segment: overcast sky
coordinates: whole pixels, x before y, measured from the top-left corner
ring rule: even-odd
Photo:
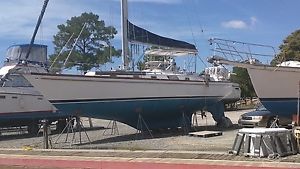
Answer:
[[[207,40],[212,37],[216,37],[241,41],[266,44],[271,45],[277,48],[285,37],[295,30],[300,29],[299,10],[300,0],[129,0],[129,17],[131,21],[137,25],[156,33],[162,35],[196,44],[202,58],[204,59],[210,54],[209,47]],[[63,23],[72,16],[78,16],[84,12],[92,12],[99,15],[108,25],[113,25],[120,33],[120,4],[119,0],[50,0],[42,25],[37,38],[36,42],[48,45],[49,53],[53,53],[52,36],[58,32],[56,26]],[[6,50],[10,45],[24,43],[29,43],[38,17],[43,4],[43,0],[1,0],[0,5],[0,53],[2,57],[0,61],[3,62]],[[114,41],[115,45],[119,46],[120,42],[120,35],[118,35]]]

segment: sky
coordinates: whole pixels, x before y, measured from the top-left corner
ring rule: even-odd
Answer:
[[[291,33],[300,28],[299,15],[300,0],[129,0],[129,20],[139,26],[163,36],[185,41],[195,44],[199,52],[199,56],[202,60],[206,60],[207,56],[212,55],[211,48],[207,39],[214,38],[220,38],[246,42],[265,44],[273,46],[277,49],[284,39]],[[63,24],[73,16],[79,16],[84,12],[92,12],[100,16],[100,19],[105,21],[106,25],[112,25],[118,30],[118,34],[112,42],[118,48],[120,48],[121,39],[120,30],[120,0],[50,0],[40,29],[35,42],[48,45],[48,54],[52,54],[54,48],[52,43],[53,37],[58,31],[57,25]],[[43,4],[43,0],[12,0],[6,1],[2,0],[0,3],[0,62],[3,63],[7,48],[12,45],[17,44],[29,43],[38,17]],[[198,68],[201,69],[206,66],[198,60]]]

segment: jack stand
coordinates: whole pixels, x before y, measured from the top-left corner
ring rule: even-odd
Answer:
[[[136,136],[141,133],[144,138],[144,132],[145,132],[143,128],[144,125],[146,127],[146,131],[150,134],[151,138],[154,138],[152,134],[150,129],[148,127],[146,123],[141,115],[142,114],[139,114],[138,119],[137,127]]]
[[[197,113],[198,112],[193,113],[192,119],[192,123],[193,127],[198,127],[199,126],[198,122],[198,118]]]
[[[88,117],[88,121],[89,121],[90,128],[93,128],[93,123],[91,117]]]
[[[189,127],[187,122],[187,118],[184,112],[182,114],[182,122],[181,126],[183,130],[183,135],[187,135],[189,131]]]
[[[104,136],[106,132],[110,127],[111,125],[111,131],[110,135],[119,135],[119,129],[118,131],[117,121],[115,120],[111,120],[107,126],[103,133]]]
[[[277,115],[275,118],[274,116],[274,121],[271,123],[269,128],[279,128],[278,123],[279,125],[279,119]]]
[[[86,131],[85,130],[83,125],[82,122],[79,117],[75,116],[72,117],[70,117],[66,126],[56,140],[55,143],[57,143],[59,139],[65,131],[67,129],[66,137],[65,140],[65,144],[67,141],[69,136],[69,132],[73,133],[72,139],[70,143],[70,147],[75,142],[75,138],[76,132],[79,132],[79,141],[81,145],[82,143],[82,138],[81,133],[83,128],[83,130],[89,142],[90,143],[91,143],[90,139]],[[75,128],[74,125],[75,121],[76,123]]]

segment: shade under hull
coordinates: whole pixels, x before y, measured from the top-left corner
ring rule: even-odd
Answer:
[[[139,128],[138,123],[141,118],[146,122],[142,125],[147,125],[151,129],[173,128],[180,127],[184,125],[190,126],[192,114],[199,110],[203,109],[210,110],[214,116],[215,120],[221,120],[224,115],[224,109],[223,104],[218,98],[200,97],[193,98],[157,98],[145,99],[123,100],[96,101],[81,101],[75,100],[72,102],[59,102],[53,103],[59,110],[77,115],[110,120],[116,120],[122,122],[131,126],[135,128]],[[73,110],[77,110],[75,114]]]
[[[70,115],[63,113],[59,112],[45,111],[37,111],[33,112],[32,111],[28,112],[21,112],[1,113],[0,116],[0,127],[22,126],[25,125],[38,124],[40,120],[42,120],[46,119],[50,122],[55,121],[59,119],[63,119],[68,117]]]

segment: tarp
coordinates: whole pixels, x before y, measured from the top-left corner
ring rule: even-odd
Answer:
[[[29,62],[37,63],[41,63],[46,64],[47,62],[47,47],[46,45],[34,44],[33,45],[30,53],[28,58],[26,60],[26,55],[28,51],[30,45],[28,44],[23,44],[21,45],[16,45],[10,46],[7,50],[6,57],[10,62],[15,61],[17,62],[25,60]]]
[[[133,42],[137,42],[142,43],[153,45],[161,47],[165,47],[177,49],[192,51],[197,51],[195,45],[182,41],[169,38],[158,35],[155,34],[142,28],[135,25],[128,21],[128,37],[129,41]]]

